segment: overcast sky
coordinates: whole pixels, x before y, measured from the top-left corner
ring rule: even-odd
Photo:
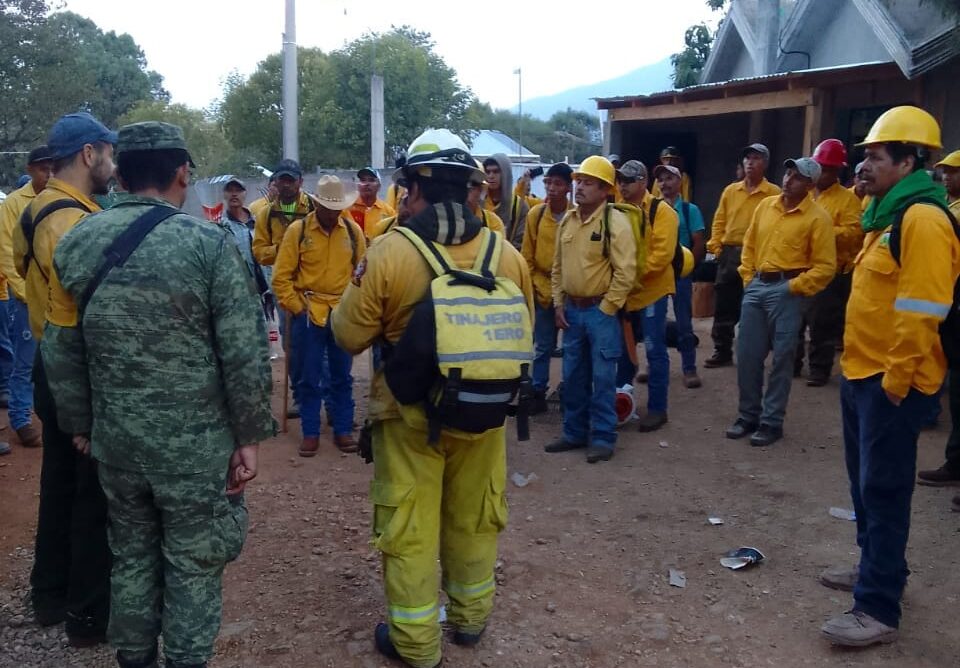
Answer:
[[[519,96],[515,69],[522,68],[523,99],[556,93],[571,87],[612,78],[661,59],[682,49],[684,29],[702,20],[714,27],[720,16],[707,8],[705,0],[641,0],[591,3],[585,2],[502,0],[468,3],[432,0],[384,1],[310,0],[297,2],[297,44],[332,51],[368,31],[382,32],[403,23],[432,34],[437,51],[458,74],[459,81],[496,108],[514,106]],[[161,73],[174,101],[203,108],[219,96],[224,78],[233,70],[248,76],[268,54],[281,51],[285,0],[62,0],[63,7],[93,20],[105,31],[128,32],[146,53],[149,67]]]

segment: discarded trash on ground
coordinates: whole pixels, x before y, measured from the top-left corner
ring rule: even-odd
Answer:
[[[673,569],[669,569],[669,584],[674,587],[683,588],[686,586],[686,581],[685,572]]]
[[[667,441],[663,440],[662,440],[660,441],[659,442],[659,447],[663,448],[667,448],[669,447],[669,443]]]
[[[538,479],[538,476],[532,472],[527,475],[522,474],[518,472],[514,472],[511,476],[511,480],[517,487],[522,488],[528,485]]]
[[[728,552],[726,556],[720,559],[721,565],[732,570],[737,570],[754,564],[759,563],[765,559],[765,555],[757,549],[752,547],[743,547]]]
[[[709,524],[715,526],[723,525],[725,521],[721,518],[716,516],[711,516],[707,518]]]
[[[835,518],[843,520],[852,521],[856,521],[856,515],[854,511],[848,509],[836,507],[831,507],[829,510],[829,515]]]

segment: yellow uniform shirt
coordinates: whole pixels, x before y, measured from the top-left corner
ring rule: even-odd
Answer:
[[[9,195],[0,207],[0,274],[4,277],[0,281],[0,300],[7,300],[7,284],[16,298],[22,302],[26,302],[26,290],[24,281],[15,265],[13,251],[13,240],[14,230],[18,225],[21,214],[30,204],[36,196],[32,183],[29,182]]]
[[[251,213],[251,215],[255,218],[263,211],[267,209],[271,206],[271,201],[265,197],[260,197],[249,204],[247,207]]]
[[[959,199],[954,200],[947,205],[949,209],[953,214],[956,218],[960,219],[960,197]]]
[[[361,231],[345,211],[329,234],[321,228],[314,212],[302,220],[291,224],[281,243],[274,267],[272,285],[279,304],[296,316],[308,308],[310,320],[318,326],[325,326],[331,309],[338,303],[355,269],[366,252],[365,238]],[[353,240],[346,226],[352,226]]]
[[[379,339],[396,344],[409,322],[414,306],[423,298],[434,275],[416,248],[400,234],[385,234],[373,244],[330,318],[338,346],[355,355]],[[522,290],[532,315],[533,311],[532,285],[524,262],[518,251],[507,243],[501,242],[502,252],[496,275],[509,278]],[[367,416],[373,421],[400,418],[399,407],[388,387],[381,367],[372,377]],[[476,237],[465,244],[444,247],[459,268],[471,267],[480,248],[480,238]]]
[[[376,238],[381,236],[395,227],[397,220],[397,216],[393,215],[382,219],[375,224],[372,229],[368,231],[368,238],[371,243]]]
[[[530,272],[534,287],[536,301],[542,308],[549,308],[553,301],[551,282],[551,276],[556,245],[556,232],[559,222],[546,203],[532,207],[527,217],[521,251]],[[560,219],[572,208],[568,201],[567,208]]]
[[[315,208],[312,201],[307,194],[301,191],[298,196],[294,213],[289,215],[282,212],[280,201],[274,201],[267,207],[261,209],[259,213],[255,214],[255,224],[252,245],[253,256],[259,264],[269,266],[275,263],[280,243],[284,236],[285,232],[292,222],[302,219]]]
[[[811,296],[823,290],[836,274],[836,254],[833,227],[829,214],[808,195],[796,207],[786,210],[781,196],[773,196],[764,200],[757,206],[752,223],[748,229],[744,241],[739,272],[746,286],[758,272],[774,272],[805,269],[803,273],[788,282],[791,293],[806,296]]]
[[[25,277],[25,292],[31,330],[35,339],[41,339],[48,306],[49,278],[53,276],[52,264],[54,251],[58,240],[88,213],[81,208],[67,208],[54,212],[42,220],[34,232],[33,257]],[[49,180],[45,189],[35,197],[30,206],[31,214],[35,214],[48,204],[61,199],[70,198],[82,204],[92,213],[101,210],[95,201],[66,182],[54,177]],[[27,253],[27,240],[18,224],[13,231],[13,257],[15,265],[22,272],[24,259]]]
[[[634,311],[647,307],[666,295],[675,294],[676,282],[672,265],[679,233],[679,216],[669,203],[661,200],[657,207],[656,220],[650,221],[650,211],[654,196],[646,192],[641,206],[646,224],[645,243],[647,244],[646,263],[642,273],[638,273],[632,290],[627,299],[625,306],[628,311]]]
[[[758,204],[766,198],[780,193],[780,188],[764,178],[753,192],[748,192],[745,181],[734,182],[726,187],[721,196],[712,222],[711,237],[707,243],[707,250],[718,255],[723,245],[743,246],[743,238],[752,221],[754,212]]]
[[[366,206],[359,198],[347,211],[354,221],[363,230],[365,237],[382,220],[396,215],[396,211],[380,199],[377,199],[370,207]]]
[[[859,198],[837,182],[824,191],[815,195],[814,199],[831,217],[833,224],[836,246],[837,273],[849,273],[853,268],[853,261],[862,246],[864,234],[861,223],[861,204]]]
[[[889,250],[889,229],[866,234],[863,248],[855,260],[851,295],[847,306],[843,353],[841,363],[843,375],[851,381],[883,373],[883,389],[903,398],[912,388],[931,396],[943,385],[947,366],[938,331],[939,324],[947,315],[953,301],[953,289],[960,270],[960,245],[945,214],[934,205],[916,204],[908,209],[902,220],[899,266]]]
[[[403,187],[396,184],[392,184],[387,188],[386,202],[387,206],[393,210],[398,212],[400,202],[407,191]]]
[[[484,226],[489,228],[491,231],[498,232],[500,235],[505,237],[506,233],[504,223],[497,213],[492,211],[480,210],[476,214],[481,220]]]
[[[586,219],[582,219],[579,207],[570,210],[561,222],[557,231],[558,235],[551,274],[551,287],[555,306],[563,308],[565,296],[584,297],[604,296],[599,308],[608,315],[614,315],[623,307],[634,284],[636,271],[636,248],[632,229],[624,213],[611,209],[607,221],[609,240],[609,256],[603,256],[604,239],[603,222],[606,208],[603,204]]]
[[[525,195],[521,192],[520,182],[518,181],[514,188],[513,194],[516,196],[522,197],[527,204],[529,209],[530,209],[544,202],[544,200],[532,194],[532,193]]]
[[[692,202],[692,182],[689,176],[686,172],[681,172],[680,197],[687,202]],[[654,179],[652,186],[652,196],[662,198],[662,194],[658,180]]]

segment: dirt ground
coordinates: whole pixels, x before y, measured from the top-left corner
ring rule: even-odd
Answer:
[[[821,621],[850,607],[849,595],[819,586],[816,575],[827,565],[855,563],[854,523],[830,517],[829,507],[850,507],[843,461],[836,378],[825,389],[794,382],[783,440],[767,450],[724,439],[723,432],[735,415],[735,369],[702,370],[704,388],[687,391],[679,381],[679,359],[671,353],[670,424],[652,435],[622,430],[616,455],[610,462],[586,465],[582,452],[546,455],[541,446],[559,433],[559,413],[535,417],[530,443],[509,442],[509,473],[536,473],[537,479],[523,488],[508,482],[511,521],[501,540],[496,607],[486,636],[473,651],[445,644],[446,667],[520,667],[711,666],[875,666],[937,668],[960,665],[960,631],[955,617],[960,591],[958,573],[960,515],[949,512],[952,489],[917,488],[908,558],[913,571],[905,597],[900,642],[861,651],[836,650],[818,636]],[[388,666],[372,647],[372,629],[384,614],[378,554],[369,546],[371,511],[366,489],[373,470],[357,457],[340,455],[328,440],[313,460],[296,457],[299,423],[292,420],[290,432],[261,447],[261,473],[247,495],[253,524],[243,555],[226,573],[224,619],[214,668]],[[19,448],[0,461],[0,556],[0,590],[23,593],[26,585],[36,510],[40,453]],[[939,466],[949,423],[945,412],[939,428],[921,435],[920,466]],[[734,572],[718,564],[725,551],[744,545],[758,547],[768,558],[759,566]],[[112,666],[107,649],[68,653],[46,665]],[[366,355],[355,364],[359,420],[366,392]],[[701,358],[709,353],[709,320],[697,321]],[[686,575],[684,589],[668,585],[670,568]],[[723,526],[710,526],[708,516],[722,517]]]

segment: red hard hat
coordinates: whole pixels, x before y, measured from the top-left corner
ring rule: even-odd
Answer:
[[[847,165],[846,160],[846,150],[844,144],[838,139],[831,138],[823,141],[815,148],[812,156],[815,161],[822,166],[829,167],[843,167]]]

